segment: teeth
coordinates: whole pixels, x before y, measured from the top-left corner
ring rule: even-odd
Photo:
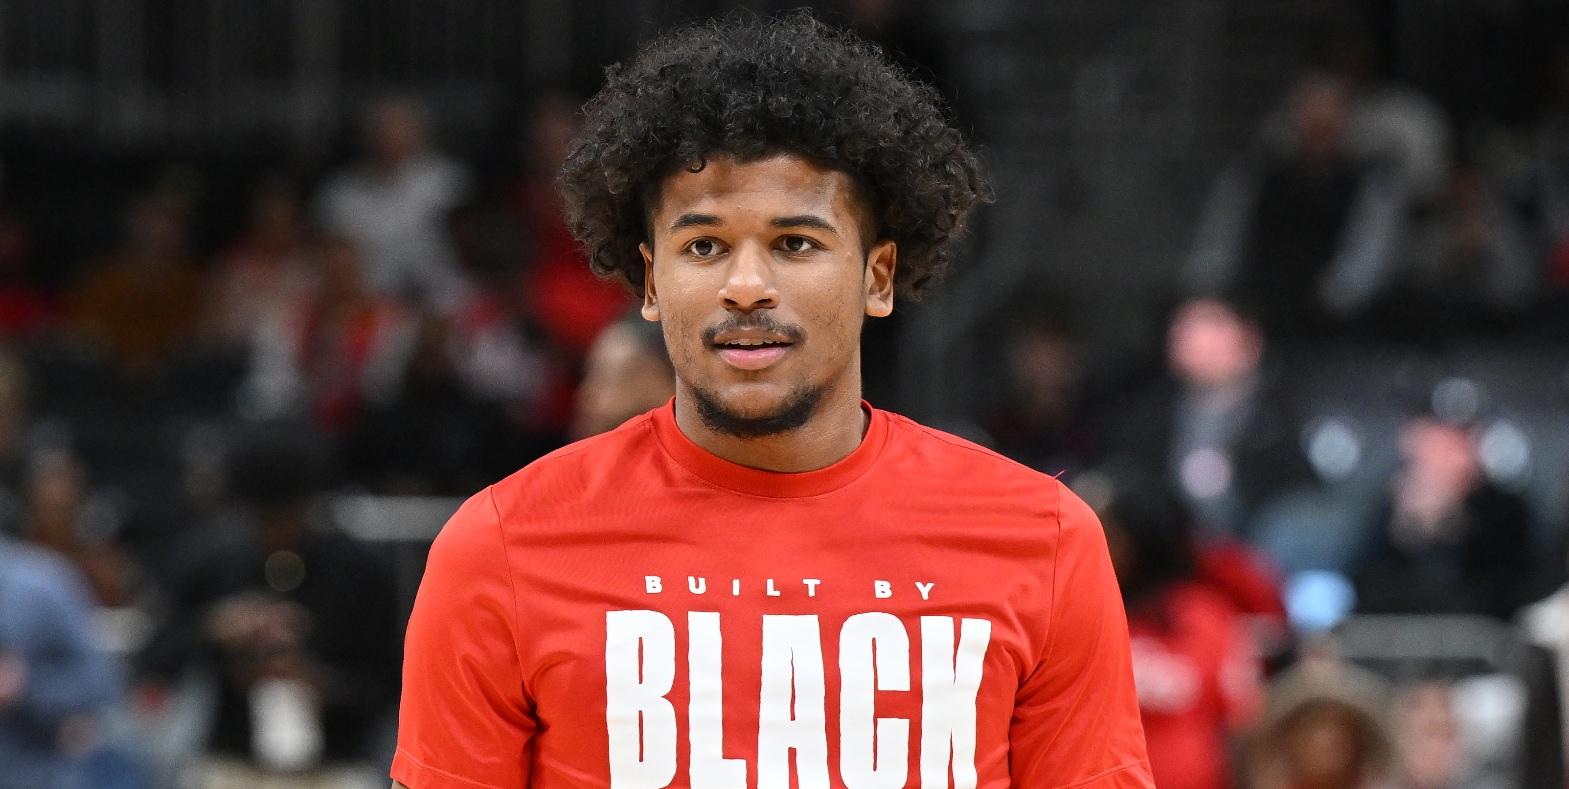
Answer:
[[[737,340],[726,344],[737,346],[751,347],[775,344],[771,341],[761,340]]]

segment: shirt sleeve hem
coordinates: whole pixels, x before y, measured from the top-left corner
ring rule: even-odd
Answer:
[[[1105,771],[1087,779],[1075,783],[1059,785],[1053,789],[1154,789],[1153,776],[1147,761],[1141,760]]]
[[[501,787],[468,779],[422,763],[402,748],[398,748],[395,753],[389,774],[393,780],[413,789],[506,789]]]

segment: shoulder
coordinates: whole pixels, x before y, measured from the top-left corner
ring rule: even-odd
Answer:
[[[535,513],[595,500],[598,494],[610,492],[630,479],[644,477],[646,469],[661,451],[653,431],[651,414],[643,414],[629,420],[613,430],[577,441],[546,454],[491,486],[490,491],[499,512],[508,512],[520,507]]]
[[[1051,476],[1030,468],[968,439],[919,423],[907,417],[884,410],[889,425],[890,439],[901,455],[913,457],[923,462],[940,464],[939,467],[957,466],[988,474],[999,474],[1010,479],[1030,481],[1040,485],[1053,480]]]
[[[55,553],[29,545],[8,542],[0,546],[0,579],[4,579],[9,592],[31,600],[56,599],[81,596],[85,594],[79,574],[67,560]]]
[[[981,494],[1007,499],[1018,499],[1047,514],[1075,522],[1093,514],[1085,504],[1055,476],[1036,470],[967,439],[921,424],[901,415],[885,412],[889,420],[890,441],[895,448],[892,462],[906,466],[904,473],[919,474]]]

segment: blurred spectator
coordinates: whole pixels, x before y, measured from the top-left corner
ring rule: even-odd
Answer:
[[[85,471],[77,459],[64,449],[43,449],[33,455],[28,473],[26,507],[23,517],[23,534],[34,543],[55,553],[73,563],[82,574],[93,594],[93,601],[101,606],[120,607],[130,604],[139,582],[139,570],[131,556],[117,540],[118,520],[102,498],[95,500],[89,496]]]
[[[987,421],[986,428],[1000,452],[1030,467],[1050,473],[1083,468],[1098,452],[1097,437],[1084,412],[1085,371],[1077,342],[1065,325],[1047,318],[1025,318],[1012,324],[1003,342],[1007,389],[1005,405]]]
[[[26,337],[52,322],[59,307],[51,295],[38,285],[32,270],[33,241],[31,231],[25,222],[12,211],[8,201],[3,167],[0,167],[0,334],[10,337]]]
[[[73,570],[60,557],[39,548],[25,547],[0,536],[0,767],[0,789],[95,789],[85,760],[97,745],[92,716],[117,700],[117,675],[93,644],[90,595]]]
[[[246,414],[261,419],[307,414],[322,428],[335,432],[349,428],[367,401],[388,402],[395,396],[417,334],[417,323],[403,305],[366,287],[359,249],[353,242],[343,239],[326,239],[318,245],[316,262],[320,275],[314,291],[305,300],[285,306],[262,323],[252,344],[250,369],[244,391]]]
[[[1538,569],[1530,543],[1529,513],[1524,499],[1491,483],[1482,472],[1472,431],[1425,413],[1409,420],[1400,432],[1400,449],[1404,461],[1369,532],[1370,545],[1355,577],[1359,611],[1370,613],[1478,613],[1507,618],[1537,593]]]
[[[1372,674],[1328,656],[1313,655],[1275,680],[1270,687],[1265,714],[1247,758],[1248,787],[1252,789],[1376,789],[1384,786],[1390,759],[1390,740],[1384,716],[1389,692],[1386,684]]]
[[[125,240],[116,250],[93,262],[66,295],[67,320],[76,337],[102,353],[122,371],[141,379],[159,372],[172,357],[191,342],[199,300],[200,280],[189,251],[188,198],[173,186],[165,185],[133,199],[125,212]]]
[[[1450,178],[1450,152],[1453,145],[1449,118],[1435,100],[1414,88],[1380,76],[1376,49],[1366,36],[1354,32],[1336,42],[1327,56],[1327,73],[1342,81],[1350,92],[1352,102],[1345,143],[1358,159],[1388,166],[1410,201],[1420,204],[1431,200],[1444,189]]]
[[[1509,322],[1525,314],[1540,291],[1536,259],[1524,231],[1512,213],[1503,205],[1482,172],[1474,167],[1461,167],[1438,199],[1434,215],[1415,232],[1403,250],[1403,274],[1382,310],[1395,335],[1430,340],[1475,334],[1478,329]]]
[[[354,766],[363,764],[396,695],[398,652],[397,599],[389,569],[365,547],[321,522],[317,498],[326,480],[325,462],[316,443],[289,429],[276,427],[243,442],[231,458],[228,479],[237,508],[231,520],[199,529],[174,549],[180,574],[170,582],[171,609],[144,659],[150,680],[169,683],[193,665],[216,673],[217,697],[206,760],[195,767],[196,786],[358,786],[365,778]]]
[[[1200,517],[1201,526],[1210,534],[1249,537],[1254,514],[1273,497],[1310,482],[1311,474],[1299,445],[1297,408],[1282,385],[1265,366],[1265,333],[1258,323],[1226,302],[1203,298],[1178,306],[1171,319],[1166,348],[1170,377],[1125,409],[1115,451],[1149,465],[1160,464],[1156,470],[1169,478]]]
[[[1557,769],[1561,775],[1569,759],[1569,584],[1521,611],[1520,621],[1523,636],[1537,648],[1547,666],[1539,674],[1551,676],[1549,681],[1538,680],[1539,684],[1552,688],[1554,693],[1540,692],[1534,695],[1538,701],[1557,704],[1556,716],[1538,711],[1539,716],[1556,718],[1554,726],[1542,721],[1527,734],[1542,753],[1557,753]]]
[[[523,141],[524,174],[514,189],[514,206],[532,243],[523,285],[527,310],[553,344],[565,351],[573,361],[580,360],[601,330],[615,320],[633,300],[621,285],[601,280],[592,273],[585,253],[567,228],[560,211],[554,183],[580,119],[577,104],[562,95],[552,95],[539,100],[529,111]]]
[[[1553,295],[1549,307],[1557,327],[1567,326],[1564,316],[1569,314],[1569,46],[1560,42],[1557,51],[1547,61],[1545,72],[1546,93],[1542,115],[1534,131],[1530,164],[1524,181],[1522,201],[1531,209],[1535,239],[1545,261],[1546,279]]]
[[[523,235],[516,216],[503,207],[476,203],[456,210],[450,218],[451,231],[460,264],[475,286],[453,318],[448,351],[466,387],[477,399],[503,408],[513,429],[533,436],[545,452],[559,444],[565,420],[546,417],[559,416],[560,406],[551,400],[571,388],[571,372],[541,336],[519,295],[523,260]]]
[[[1398,691],[1393,702],[1392,726],[1396,748],[1396,785],[1403,789],[1457,789],[1461,786],[1465,757],[1459,722],[1453,708],[1450,688],[1444,683],[1427,681],[1415,683]]]
[[[675,393],[675,376],[665,346],[660,324],[646,321],[634,312],[603,330],[590,348],[585,364],[585,376],[577,391],[576,403],[571,432],[573,438],[583,438],[613,429],[629,419],[666,403]]]
[[[257,186],[251,197],[246,224],[239,238],[220,255],[207,278],[204,294],[203,319],[205,339],[225,351],[243,351],[268,317],[290,310],[309,293],[313,272],[303,206],[291,188],[279,182],[265,181]]]
[[[1223,171],[1204,210],[1184,278],[1190,294],[1226,294],[1257,313],[1270,337],[1290,342],[1339,327],[1362,312],[1388,285],[1411,194],[1398,168],[1354,147],[1351,135],[1357,99],[1350,84],[1328,73],[1313,72],[1298,80],[1279,115],[1266,124],[1257,147]]]
[[[429,147],[426,112],[409,98],[393,98],[378,103],[367,112],[363,120],[365,159],[331,177],[319,194],[318,215],[325,232],[354,242],[364,253],[366,286],[375,294],[412,297],[445,312],[454,308],[468,288],[456,267],[446,230],[446,216],[465,199],[471,180],[465,168]]]
[[[1195,577],[1197,563],[1190,518],[1181,501],[1163,485],[1137,482],[1128,477],[1113,484],[1109,500],[1095,507],[1107,532],[1108,545],[1127,608],[1135,677],[1150,761],[1158,785],[1165,789],[1216,789],[1230,785],[1229,757],[1231,736],[1245,732],[1261,709],[1263,668],[1241,615],[1228,599]]]
[[[0,348],[0,517],[8,521],[15,517],[19,505],[13,498],[21,489],[25,470],[27,432],[30,426],[29,377],[21,359],[7,349]]]
[[[352,480],[379,494],[460,496],[490,484],[543,453],[537,447],[527,446],[500,403],[480,399],[467,389],[454,360],[451,323],[429,314],[421,319],[411,358],[395,394],[389,401],[368,403],[345,439],[346,462]]]

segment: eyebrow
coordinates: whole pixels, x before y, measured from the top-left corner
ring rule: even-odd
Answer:
[[[810,214],[777,217],[769,221],[771,226],[784,228],[797,227],[807,227],[819,229],[839,236],[839,232],[833,224],[818,216]],[[669,227],[670,232],[690,227],[699,227],[720,226],[725,223],[716,215],[693,213],[685,213],[674,220]]]
[[[718,226],[724,224],[717,216],[705,214],[685,213],[680,216],[670,225],[669,230],[673,231],[688,227],[703,226]]]
[[[772,219],[770,224],[776,227],[807,227],[819,229],[833,234],[837,236],[839,232],[836,227],[824,219],[815,215],[806,214],[792,216],[780,217]]]

